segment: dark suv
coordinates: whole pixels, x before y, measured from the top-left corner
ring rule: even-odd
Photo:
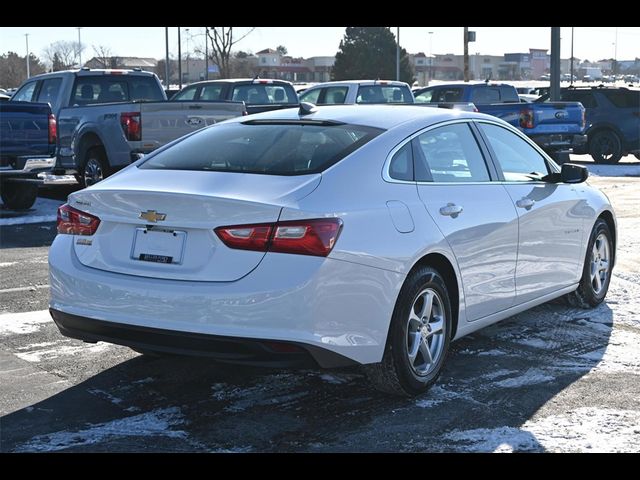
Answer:
[[[588,141],[585,147],[573,150],[578,154],[590,153],[596,163],[612,164],[618,162],[622,156],[632,153],[640,160],[640,90],[634,89],[598,86],[600,87],[570,87],[561,89],[561,101],[578,101],[585,107]],[[549,95],[544,95],[535,102],[549,101]]]

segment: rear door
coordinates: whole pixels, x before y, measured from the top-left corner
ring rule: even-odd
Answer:
[[[483,150],[469,122],[455,122],[427,130],[413,139],[415,171],[419,194],[428,212],[446,238],[457,260],[462,279],[468,321],[473,321],[513,306],[515,295],[515,276],[518,235],[517,215],[510,197],[501,185],[491,181],[495,173],[485,159],[487,152]]]
[[[479,129],[483,134],[499,169],[498,173],[503,180],[502,184],[512,200],[518,215],[519,225],[518,259],[516,273],[517,303],[523,303],[577,282],[582,268],[583,217],[581,213],[581,202],[574,186],[569,184],[544,182],[540,179],[550,172],[548,162],[541,153],[517,134],[502,126],[487,122],[478,122]]]

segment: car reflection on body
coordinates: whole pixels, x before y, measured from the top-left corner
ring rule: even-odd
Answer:
[[[51,314],[63,334],[88,341],[106,341],[129,346],[140,352],[196,354],[220,361],[277,366],[308,365],[327,367],[361,364],[375,388],[397,394],[419,394],[433,384],[441,373],[451,341],[531,307],[564,295],[573,306],[594,307],[605,299],[615,258],[616,228],[614,212],[606,196],[585,183],[587,169],[566,163],[560,168],[524,135],[500,119],[472,112],[405,106],[373,105],[318,107],[304,103],[301,107],[238,118],[199,131],[153,153],[106,180],[71,195],[59,212],[58,233],[50,251]]]

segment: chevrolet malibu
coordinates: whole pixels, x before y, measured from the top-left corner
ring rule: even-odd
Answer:
[[[304,103],[298,108],[237,118],[185,136],[97,184],[72,194],[58,212],[58,233],[49,253],[52,317],[63,334],[89,342],[104,341],[125,345],[143,353],[175,353],[209,357],[217,361],[278,366],[363,366],[372,385],[391,394],[414,395],[426,391],[440,375],[452,340],[559,296],[573,305],[590,309],[605,300],[615,259],[616,219],[607,197],[586,183],[587,169],[566,163],[561,168],[523,134],[500,119],[476,113],[406,106],[374,105],[317,107]]]

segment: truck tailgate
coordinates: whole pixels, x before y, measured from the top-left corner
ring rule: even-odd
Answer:
[[[173,102],[157,102],[141,103],[142,139],[140,147],[142,151],[148,152],[187,134],[199,129],[234,117],[241,116],[245,110],[244,102],[189,102],[175,101]]]
[[[527,104],[527,106],[533,110],[534,116],[534,128],[527,131],[528,134],[561,133],[572,133],[577,134],[582,132],[584,128],[584,107],[578,102],[553,102],[549,103],[539,103]]]

